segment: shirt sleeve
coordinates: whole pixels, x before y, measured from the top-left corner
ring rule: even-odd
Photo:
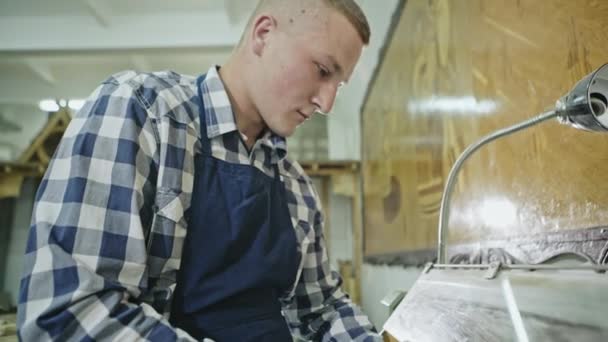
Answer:
[[[361,310],[341,289],[342,279],[338,273],[330,269],[323,232],[323,220],[320,208],[315,213],[313,222],[314,241],[304,246],[302,253],[303,263],[300,277],[295,289],[295,294],[288,302],[284,303],[284,313],[292,332],[298,337],[306,340],[330,342],[345,341],[358,341],[362,342],[383,341],[369,319]],[[318,208],[319,200],[315,193],[315,199]]]
[[[21,340],[28,341],[49,340],[138,340],[161,341],[194,340],[184,332],[171,326],[163,316],[149,304],[140,303],[135,299],[147,288],[147,233],[154,218],[153,206],[156,177],[162,169],[158,162],[158,141],[153,120],[134,94],[133,88],[123,80],[129,75],[118,74],[103,82],[91,95],[84,106],[71,121],[39,186],[34,207],[24,261],[24,272],[20,287],[18,314],[18,333]]]

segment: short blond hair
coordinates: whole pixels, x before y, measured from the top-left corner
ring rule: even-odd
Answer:
[[[362,41],[366,45],[368,46],[371,35],[371,31],[366,17],[364,13],[358,4],[353,0],[320,0],[324,3],[329,7],[334,9],[343,15],[353,26],[357,31]]]
[[[370,26],[364,13],[358,4],[353,0],[272,0],[260,0],[248,23],[247,27],[249,28],[257,14],[266,9],[271,7],[288,6],[293,8],[294,3],[298,3],[304,6],[324,5],[327,7],[335,10],[342,15],[351,23],[358,33],[364,45],[368,45],[370,40],[371,34]]]

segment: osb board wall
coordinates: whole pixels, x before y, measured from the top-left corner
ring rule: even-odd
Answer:
[[[608,61],[608,1],[532,0],[433,0],[409,0],[404,7],[363,110],[363,146],[365,255],[434,248],[437,240],[437,225],[441,193],[451,165],[466,147],[486,134],[534,116],[550,107],[582,77]],[[452,200],[449,243],[464,243],[551,231],[570,230],[608,224],[608,135],[580,131],[551,121],[487,145],[465,164]]]

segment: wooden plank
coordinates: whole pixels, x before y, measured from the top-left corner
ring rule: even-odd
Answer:
[[[27,163],[5,162],[0,162],[0,176],[5,174],[16,173],[21,174],[25,176],[41,174],[44,171],[39,164],[33,163]]]
[[[321,177],[321,189],[319,189],[324,219],[324,234],[326,238],[326,246],[328,253],[328,259],[331,252],[331,240],[326,237],[331,236],[331,228],[332,224],[331,220],[330,199],[330,183],[331,179],[328,177]]]
[[[353,301],[358,304],[362,302],[361,298],[362,294],[361,289],[361,278],[363,259],[363,236],[362,219],[363,215],[362,198],[360,187],[361,185],[359,177],[353,177],[353,182],[355,183],[353,186],[354,192],[352,198],[352,212],[353,234],[353,245],[354,283],[354,290],[355,294]]]

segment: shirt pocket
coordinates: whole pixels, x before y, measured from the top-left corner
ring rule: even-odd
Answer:
[[[166,219],[173,221],[173,222],[183,224],[185,219],[184,212],[184,205],[182,193],[183,192],[171,189],[158,189],[157,191],[155,203],[157,209],[156,214]]]
[[[181,251],[181,246],[175,245],[183,243],[183,239],[186,229],[186,223],[184,207],[184,199],[181,192],[176,190],[159,188],[156,194],[154,210],[154,215],[149,233],[146,240],[148,254],[152,263],[151,268],[157,277],[160,272],[166,271],[165,264],[168,259],[179,259],[182,255],[176,255],[177,251]]]

